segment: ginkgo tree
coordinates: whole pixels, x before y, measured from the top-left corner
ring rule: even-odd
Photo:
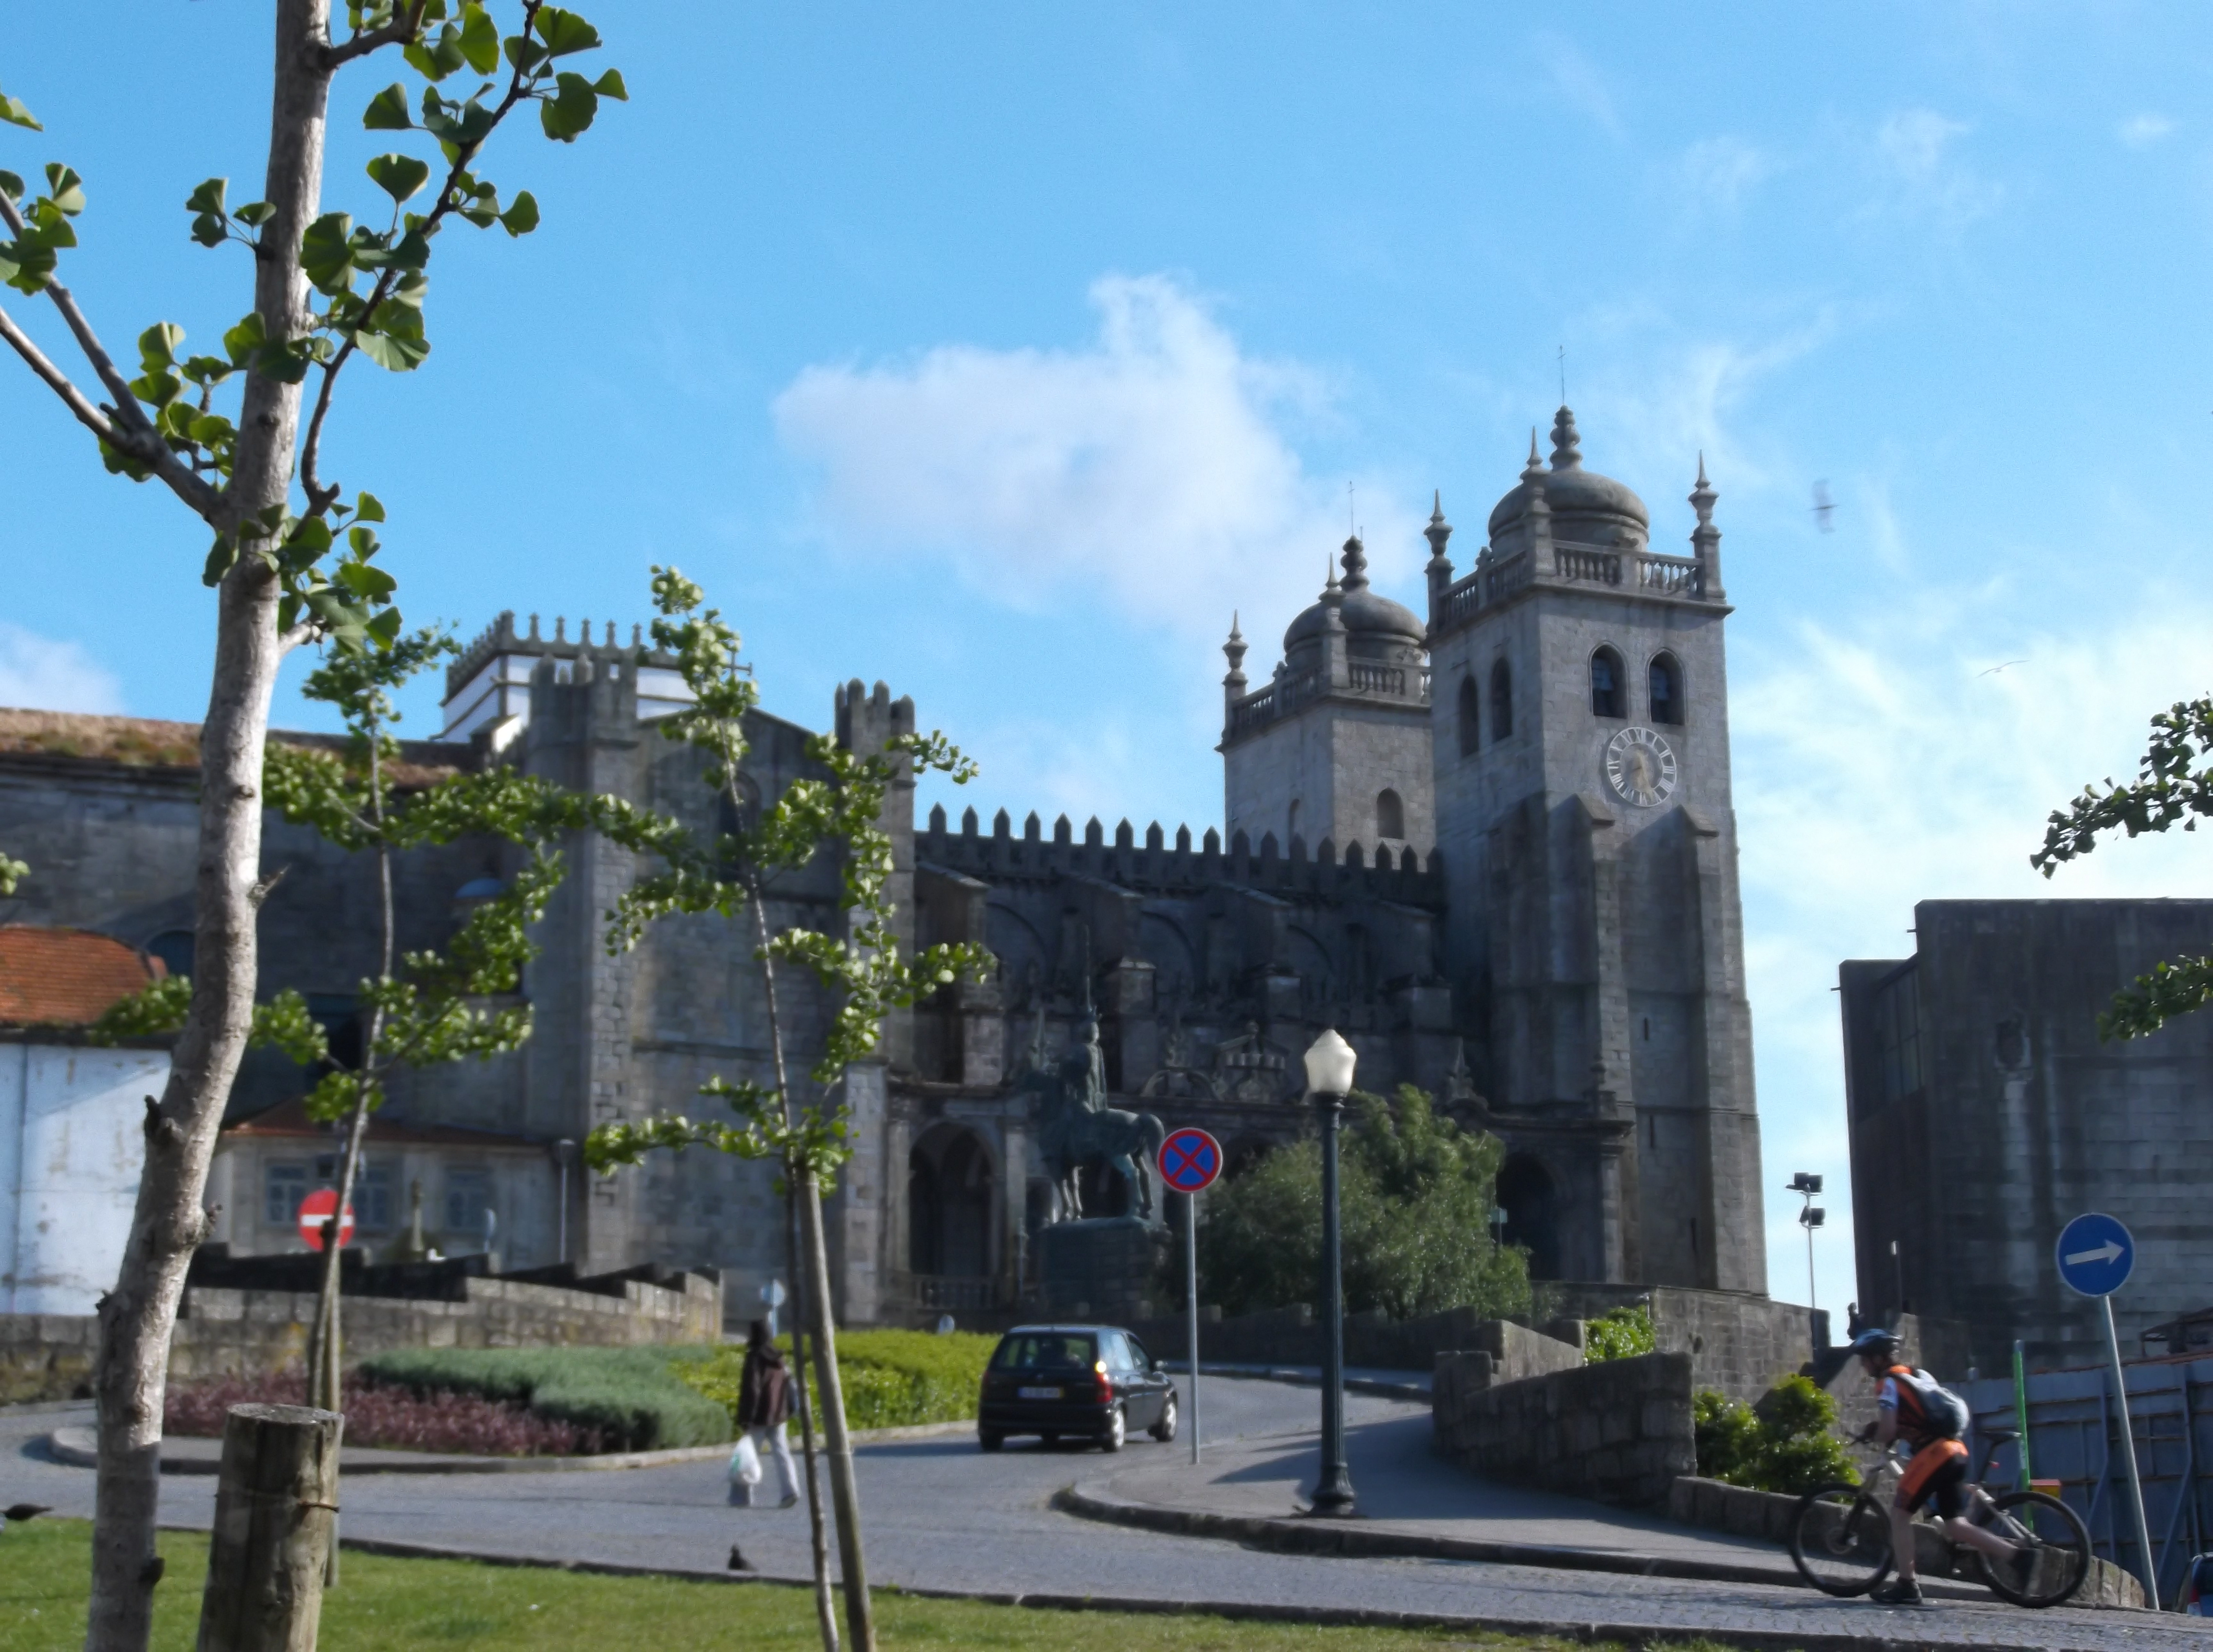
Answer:
[[[808,1336],[826,1429],[849,1631],[857,1652],[872,1652],[875,1643],[836,1349],[821,1202],[851,1151],[849,1108],[825,1104],[850,1066],[875,1052],[886,1015],[992,965],[990,953],[972,943],[942,944],[903,955],[887,889],[895,860],[881,818],[889,787],[903,773],[936,771],[966,784],[975,767],[939,734],[893,735],[880,753],[849,750],[827,735],[811,739],[806,754],[819,772],[796,778],[756,813],[741,787],[745,719],[758,705],[758,686],[739,661],[740,638],[696,585],[671,567],[654,569],[652,643],[676,660],[692,704],[659,723],[662,735],[705,753],[705,783],[718,792],[740,830],[708,838],[668,831],[654,848],[662,863],[620,895],[609,916],[609,950],[633,948],[657,919],[710,912],[750,922],[763,978],[772,1082],[714,1076],[698,1093],[728,1105],[735,1121],[667,1114],[596,1126],[583,1146],[587,1163],[601,1173],[638,1163],[653,1151],[700,1147],[777,1165],[794,1216],[799,1318]],[[834,857],[841,880],[844,933],[771,926],[765,897],[820,856]],[[787,965],[814,977],[833,1005],[826,1033],[808,1070],[814,1095],[796,1091],[778,978]],[[816,1507],[818,1608],[826,1649],[836,1648]]]
[[[13,308],[0,303],[0,340],[88,433],[110,472],[167,489],[212,536],[198,571],[216,594],[216,637],[208,709],[201,728],[201,794],[192,994],[163,1096],[150,1113],[137,1204],[116,1287],[103,1299],[96,1388],[100,1444],[87,1647],[95,1652],[140,1652],[150,1637],[160,1431],[169,1344],[189,1256],[209,1230],[204,1186],[220,1119],[253,1020],[265,732],[277,669],[290,650],[320,639],[353,649],[388,647],[401,634],[393,574],[376,560],[384,508],[372,491],[342,487],[326,449],[337,387],[357,357],[394,372],[419,367],[430,350],[424,320],[429,269],[440,235],[456,221],[521,236],[538,223],[538,204],[524,190],[506,198],[484,172],[485,145],[517,113],[533,114],[547,138],[573,141],[625,87],[615,71],[582,72],[600,37],[581,15],[538,0],[274,0],[270,140],[258,197],[233,206],[227,181],[212,177],[189,189],[185,231],[204,247],[236,251],[251,300],[211,351],[188,351],[185,330],[166,320],[137,331],[137,375],[119,363],[64,281],[91,191],[65,161],[0,174],[0,283],[51,310],[64,353],[50,355]],[[403,56],[412,79],[373,94],[361,122],[402,146],[370,164],[365,198],[378,203],[361,223],[323,203],[326,134],[333,85],[346,68],[389,52]],[[43,128],[22,94],[37,65],[0,64],[0,124],[13,129],[0,164]]]

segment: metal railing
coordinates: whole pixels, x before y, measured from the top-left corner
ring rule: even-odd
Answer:
[[[992,1309],[1003,1305],[1003,1293],[997,1279],[988,1277],[910,1275],[909,1279],[911,1301],[917,1308],[942,1311]]]

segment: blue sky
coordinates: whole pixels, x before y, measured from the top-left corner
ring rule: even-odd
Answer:
[[[1643,491],[1661,544],[1686,534],[1698,451],[1721,494],[1747,924],[1778,1294],[1803,1295],[1804,1255],[1779,1186],[1801,1167],[1832,1177],[1820,1297],[1840,1306],[1850,1262],[1833,997],[1838,958],[1902,954],[1917,898],[2045,893],[2025,866],[2044,814],[2086,779],[2127,768],[2150,710],[2204,687],[2204,510],[2213,404],[2204,278],[2213,207],[2207,15],[2187,6],[1584,6],[1557,16],[1478,6],[747,7],[635,0],[590,8],[634,94],[573,149],[518,132],[485,170],[540,197],[546,226],[528,241],[454,232],[439,249],[423,372],[348,381],[331,449],[337,474],[384,497],[408,613],[476,631],[498,611],[640,619],[649,562],[675,560],[740,620],[773,710],[820,727],[836,680],[884,677],[984,762],[977,806],[1203,826],[1219,820],[1219,640],[1237,607],[1262,671],[1353,509],[1386,588],[1415,596],[1430,489],[1442,489],[1463,568],[1566,373],[1589,462]],[[191,246],[182,198],[211,173],[247,199],[265,123],[266,6],[238,0],[111,0],[94,41],[76,7],[14,7],[0,18],[0,84],[45,119],[44,135],[0,132],[0,166],[75,163],[91,198],[66,274],[114,346],[163,317],[207,344],[246,308],[243,259]],[[0,701],[192,718],[204,701],[210,602],[195,579],[206,538],[168,497],[107,478],[58,405],[10,362],[0,362],[0,476],[8,491]],[[2102,852],[2048,893],[2213,893],[2187,840]],[[330,204],[368,205],[357,111],[396,70],[375,64],[342,81],[334,105]],[[1818,481],[1836,502],[1827,534],[1810,509]]]

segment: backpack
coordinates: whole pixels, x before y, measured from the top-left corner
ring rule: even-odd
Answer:
[[[1888,1374],[1899,1385],[1902,1398],[1910,1393],[1918,1418],[1901,1420],[1914,1422],[1918,1428],[1938,1438],[1958,1439],[1968,1431],[1972,1418],[1965,1399],[1940,1383],[1926,1370],[1900,1366],[1893,1368]]]

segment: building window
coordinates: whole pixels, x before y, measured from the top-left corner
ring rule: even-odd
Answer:
[[[1378,796],[1376,806],[1377,834],[1381,839],[1402,840],[1405,838],[1404,811],[1401,799],[1394,789],[1386,789]]]
[[[1502,660],[1495,663],[1491,678],[1490,690],[1491,703],[1491,736],[1493,740],[1504,739],[1513,732],[1513,712],[1510,671],[1506,662]]]
[[[1592,655],[1590,663],[1592,713],[1598,717],[1617,719],[1625,716],[1623,667],[1619,656],[1611,648],[1601,647]]]
[[[1919,1046],[1917,969],[1911,965],[1884,981],[1874,992],[1874,1012],[1880,1056],[1881,1100],[1886,1104],[1906,1099],[1923,1088],[1922,1055]]]
[[[480,1236],[491,1204],[490,1174],[482,1169],[455,1169],[448,1171],[445,1180],[444,1230],[450,1235]]]
[[[1680,668],[1673,656],[1664,653],[1654,656],[1649,670],[1649,694],[1651,721],[1656,724],[1680,725],[1685,721]]]
[[[309,1186],[308,1167],[302,1163],[271,1163],[265,1167],[265,1222],[271,1226],[290,1228],[296,1224],[299,1210]]]
[[[1478,750],[1480,733],[1478,693],[1472,677],[1462,676],[1458,691],[1457,724],[1459,751],[1462,757],[1472,756]]]
[[[393,1177],[389,1166],[364,1164],[358,1172],[353,1203],[357,1227],[367,1231],[389,1231],[393,1222]]]

